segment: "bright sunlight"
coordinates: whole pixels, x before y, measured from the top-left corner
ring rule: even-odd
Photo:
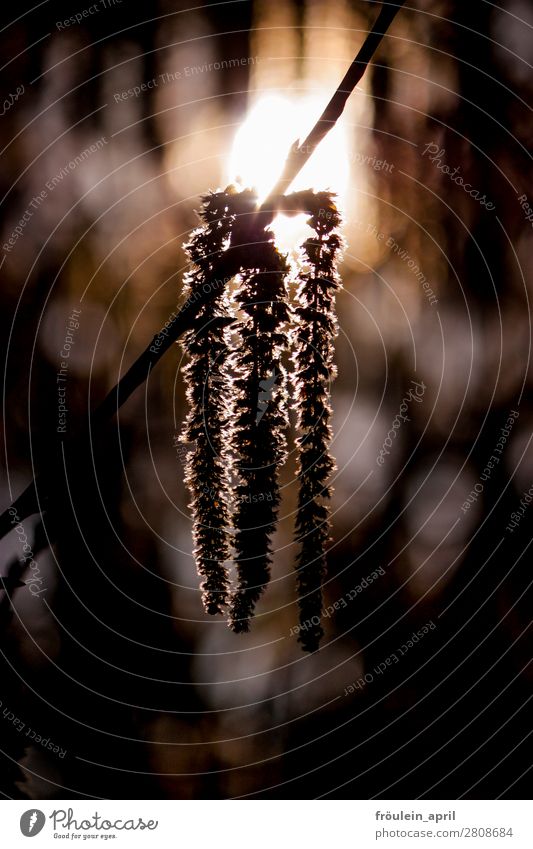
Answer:
[[[229,180],[257,190],[260,201],[264,200],[280,175],[290,146],[298,139],[303,140],[324,109],[325,103],[318,96],[305,96],[298,100],[278,95],[266,95],[256,102],[236,134],[230,156],[228,171]],[[340,120],[316,149],[291,186],[292,191],[311,188],[318,190],[330,189],[338,195],[338,206],[343,210],[350,172],[348,143],[345,127]],[[290,217],[279,215],[272,224],[280,250],[290,250],[305,231],[305,216]]]

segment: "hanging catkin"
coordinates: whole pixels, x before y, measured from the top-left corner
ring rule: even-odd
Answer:
[[[201,586],[205,610],[211,614],[221,613],[228,599],[229,579],[225,562],[230,554],[229,466],[227,442],[224,437],[228,416],[228,378],[226,369],[228,353],[228,326],[232,321],[225,281],[216,278],[213,270],[221,252],[227,248],[233,220],[227,206],[228,196],[224,191],[204,196],[200,213],[201,227],[194,232],[186,248],[194,268],[186,277],[185,293],[190,301],[203,297],[205,301],[196,319],[194,328],[186,334],[182,345],[190,360],[183,371],[189,410],[181,438],[183,442],[195,444],[185,461],[185,480],[190,490],[193,527],[194,554],[198,571],[204,580]]]
[[[234,375],[232,389],[234,422],[231,442],[236,459],[237,484],[234,491],[235,560],[237,575],[237,586],[232,596],[230,608],[230,626],[236,632],[247,631],[256,603],[269,580],[271,559],[271,537],[277,519],[279,500],[278,468],[285,458],[287,417],[286,390],[286,375],[281,360],[287,341],[286,327],[289,317],[286,279],[288,272],[287,261],[275,247],[273,234],[263,229],[251,236],[247,265],[240,273],[240,286],[234,298],[242,318],[236,326],[237,336],[232,364]]]
[[[340,281],[335,267],[340,257],[339,215],[331,193],[298,192],[281,199],[285,213],[307,212],[314,235],[303,244],[298,261],[296,304],[291,312],[288,300],[289,264],[276,247],[273,233],[260,222],[255,192],[231,188],[204,197],[200,224],[187,247],[193,268],[186,280],[187,300],[202,303],[194,325],[183,342],[190,361],[184,370],[189,411],[181,439],[195,444],[186,461],[186,481],[190,489],[196,563],[202,578],[203,602],[208,613],[219,613],[229,600],[229,625],[236,632],[247,631],[257,603],[269,580],[272,554],[271,538],[277,521],[280,498],[278,471],[285,458],[288,421],[287,376],[283,361],[291,346],[296,417],[297,475],[299,486],[296,527],[298,547],[297,584],[300,619],[299,641],[307,652],[317,649],[321,637],[322,585],[326,568],[326,551],[330,532],[328,480],[335,466],[328,449],[331,439],[329,385],[334,376],[333,341],[338,330],[333,306]],[[226,561],[231,557],[231,539],[236,570],[236,585],[231,595]],[[215,268],[227,268],[227,279],[216,279]],[[230,279],[234,279],[234,293],[230,296]]]
[[[297,564],[297,587],[300,621],[299,640],[306,651],[316,651],[323,633],[320,621],[323,606],[322,584],[326,571],[326,551],[330,533],[329,507],[327,502],[331,495],[328,480],[336,465],[329,451],[331,436],[330,384],[335,375],[333,340],[337,333],[335,297],[340,281],[336,267],[341,253],[341,241],[338,231],[340,217],[331,193],[322,192],[312,195],[313,203],[308,207],[312,213],[308,223],[315,233],[302,245],[302,270],[298,276],[295,313],[297,323],[292,335],[295,393],[297,417],[298,476],[299,490],[296,523],[296,539],[299,545]]]

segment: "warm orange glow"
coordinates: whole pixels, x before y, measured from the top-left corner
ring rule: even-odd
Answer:
[[[260,202],[266,197],[280,175],[287,153],[294,142],[305,137],[323,110],[325,103],[319,96],[288,97],[277,95],[267,95],[257,101],[236,134],[228,164],[229,180],[257,189]],[[315,151],[291,186],[292,190],[312,188],[318,190],[330,189],[337,193],[340,208],[343,209],[350,176],[349,149],[345,128],[340,120]],[[306,232],[304,215],[295,217],[278,216],[272,226],[281,250],[290,250]]]

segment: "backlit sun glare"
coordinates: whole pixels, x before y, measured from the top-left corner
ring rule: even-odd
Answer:
[[[325,104],[320,97],[308,96],[293,100],[277,95],[267,95],[258,100],[251,109],[247,117],[236,133],[230,156],[228,170],[229,181],[238,183],[242,186],[256,188],[260,202],[265,199],[280,175],[290,147],[297,139],[304,139],[323,110]],[[350,171],[348,140],[343,122],[339,120],[313,153],[292,184],[289,191],[306,189],[331,190],[337,194],[340,210],[344,211]],[[300,215],[293,217],[278,215],[272,225],[279,248],[286,251],[291,250],[306,234],[305,216]]]

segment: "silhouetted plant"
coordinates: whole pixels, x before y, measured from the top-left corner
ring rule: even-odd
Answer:
[[[232,520],[237,582],[230,599],[229,626],[236,632],[247,631],[257,602],[269,581],[272,555],[271,540],[280,507],[279,468],[285,459],[288,422],[287,375],[282,360],[287,349],[292,346],[294,401],[297,413],[298,480],[300,487],[295,531],[299,545],[297,584],[301,622],[318,621],[322,611],[322,584],[326,567],[326,546],[329,538],[328,479],[335,465],[327,450],[331,438],[329,384],[334,375],[332,343],[337,330],[334,303],[339,281],[336,266],[340,254],[339,215],[331,193],[297,192],[285,198],[285,209],[310,213],[308,223],[314,233],[304,244],[295,270],[277,248],[272,231],[253,218],[258,198],[249,190],[238,192],[231,187],[205,198],[200,216],[204,226],[193,235],[187,250],[196,267],[186,280],[189,300],[200,290],[208,295],[184,344],[190,360],[184,371],[190,408],[182,439],[196,444],[187,461],[187,482],[191,490],[196,561],[199,573],[206,578],[202,587],[206,611],[219,614],[228,599],[228,573],[224,563],[230,553],[230,524]],[[235,229],[241,245],[246,231],[246,249],[236,259],[234,292],[230,300],[228,280],[212,280],[216,253],[230,252]],[[299,638],[305,650],[316,650],[323,630],[318,624],[302,629]],[[297,273],[296,306],[291,312],[288,299],[288,274]],[[233,499],[228,496],[230,476],[234,475]]]
[[[231,624],[235,630],[246,630],[256,602],[269,578],[270,540],[279,505],[278,467],[285,455],[286,394],[285,375],[280,361],[289,309],[286,299],[287,260],[277,252],[269,227],[278,211],[308,211],[317,236],[303,246],[311,271],[301,273],[296,312],[299,329],[294,333],[298,420],[302,432],[298,440],[300,490],[296,533],[301,546],[298,563],[298,587],[301,617],[319,616],[329,524],[327,479],[334,465],[327,451],[330,438],[330,408],[326,385],[333,374],[331,342],[335,334],[334,293],[339,283],[334,271],[340,243],[334,231],[339,219],[330,194],[302,192],[286,195],[290,185],[324,137],[335,125],[383,37],[405,0],[383,4],[373,25],[339,85],[308,135],[292,145],[278,182],[259,206],[252,191],[237,192],[233,187],[205,196],[200,214],[202,227],[192,236],[188,252],[195,267],[186,280],[187,301],[154,338],[92,414],[87,433],[93,441],[106,423],[150,374],[153,367],[182,335],[190,361],[185,370],[190,408],[182,438],[196,445],[187,462],[187,482],[191,489],[195,554],[203,581],[204,605],[210,613],[221,612],[229,597],[228,574],[225,564],[230,548],[229,486],[231,470],[230,444],[238,452],[234,465],[238,481],[235,492],[238,502],[234,528],[238,585],[232,597]],[[0,516],[0,539],[11,531],[13,509],[21,520],[35,513],[51,512],[57,487],[55,463],[45,462],[35,478]],[[230,336],[228,327],[236,317],[241,321],[235,338],[244,346],[231,359],[237,371],[230,382],[228,367]],[[11,604],[11,592],[18,584],[19,565],[12,563],[3,582],[3,608]],[[318,370],[313,378],[305,360],[304,326],[309,320],[305,333],[315,339],[314,364]],[[228,298],[229,280],[239,276],[237,307],[241,314],[233,316]],[[320,627],[301,642],[307,651],[316,648],[322,632]],[[71,452],[88,436],[86,432],[67,441]],[[229,388],[235,392],[235,414],[228,411]],[[322,221],[317,202],[334,215]]]
[[[323,608],[322,584],[326,571],[326,549],[330,532],[329,508],[326,501],[332,496],[327,481],[336,465],[328,450],[331,439],[330,383],[335,375],[333,340],[337,333],[335,309],[335,295],[340,283],[337,268],[341,246],[339,233],[340,217],[331,196],[325,192],[314,195],[315,207],[308,222],[315,234],[304,242],[302,249],[304,268],[300,271],[294,311],[297,321],[293,334],[294,382],[297,414],[298,478],[300,484],[296,523],[296,534],[300,547],[297,566],[297,588],[301,627],[298,638],[305,650],[314,651],[324,633],[319,621]]]
[[[229,312],[229,300],[224,284],[214,273],[214,263],[222,250],[227,247],[231,230],[232,218],[228,210],[225,191],[204,196],[200,216],[202,225],[193,235],[186,249],[195,268],[185,278],[185,293],[190,301],[202,294],[208,296],[196,317],[193,328],[186,333],[182,345],[190,360],[183,370],[189,410],[181,441],[195,444],[185,460],[185,480],[190,490],[193,525],[194,553],[198,571],[205,579],[202,585],[204,607],[209,614],[221,613],[227,601],[229,584],[228,573],[225,563],[229,556],[229,471],[228,446],[224,436],[228,418],[228,380],[225,366],[228,353],[228,326],[232,321]]]
[[[235,296],[236,305],[243,316],[237,326],[237,336],[232,363],[235,373],[232,386],[234,424],[231,436],[238,482],[235,489],[235,556],[238,584],[231,601],[230,624],[236,632],[248,630],[250,616],[269,579],[271,556],[270,538],[275,526],[279,503],[278,468],[285,458],[288,418],[286,400],[285,371],[280,360],[287,343],[286,325],[289,319],[286,278],[289,270],[286,260],[277,249],[271,231],[257,232],[257,243],[249,246],[249,267],[241,272],[240,284]]]

